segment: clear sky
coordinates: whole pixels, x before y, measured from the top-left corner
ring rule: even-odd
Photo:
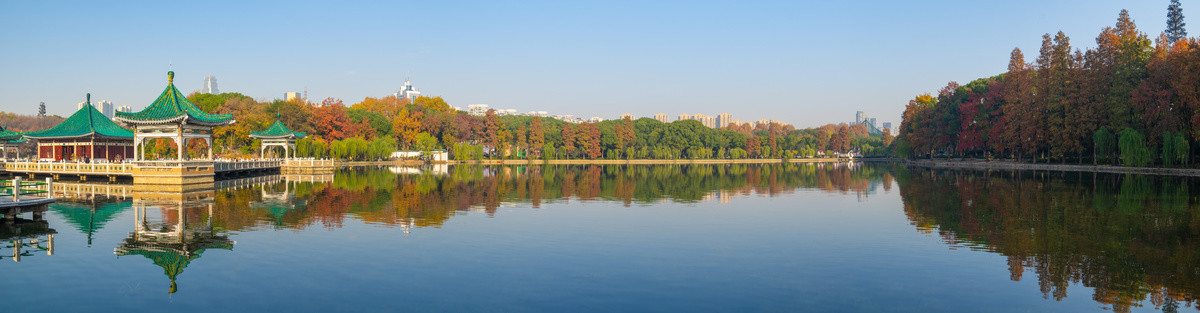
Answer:
[[[613,118],[625,112],[639,116],[729,112],[741,120],[776,119],[803,127],[853,120],[855,110],[897,124],[905,103],[918,93],[934,92],[951,80],[963,82],[1004,72],[1013,47],[1020,47],[1031,62],[1036,56],[1042,33],[1066,32],[1075,47],[1092,47],[1102,27],[1114,25],[1119,10],[1128,9],[1141,30],[1154,37],[1164,29],[1167,0],[1095,1],[1014,0],[1006,1],[481,1],[320,1],[186,1],[76,2],[0,0],[0,110],[32,115],[44,100],[50,114],[69,115],[89,91],[94,98],[140,109],[154,100],[166,83],[165,71],[175,70],[177,86],[186,93],[200,89],[205,75],[216,75],[221,92],[239,92],[263,101],[283,97],[284,92],[308,90],[311,101],[333,96],[351,104],[369,96],[382,97],[398,90],[407,74],[424,95],[442,96],[453,106],[483,103],[499,108]],[[1184,0],[1184,14],[1190,25],[1200,25],[1200,4]]]

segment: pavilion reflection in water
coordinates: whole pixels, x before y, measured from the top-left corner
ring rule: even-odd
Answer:
[[[145,257],[161,268],[170,281],[169,294],[177,291],[176,279],[192,261],[196,260],[206,251],[210,249],[232,250],[235,243],[226,236],[218,234],[213,228],[213,192],[209,190],[185,194],[167,199],[157,198],[135,198],[133,202],[134,214],[134,231],[113,252],[118,256],[139,255]],[[148,216],[148,209],[161,209],[163,213],[159,221],[152,221]],[[191,213],[196,213],[200,215],[195,222]]]

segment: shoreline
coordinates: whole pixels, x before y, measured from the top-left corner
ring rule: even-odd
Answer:
[[[931,168],[950,169],[1006,170],[1037,170],[1071,172],[1087,172],[1121,174],[1131,174],[1177,176],[1189,176],[1200,177],[1200,169],[1182,168],[1166,168],[1132,167],[1105,165],[1086,165],[1022,163],[1014,161],[961,160],[903,160],[906,165]]]
[[[368,161],[335,162],[335,167],[386,166],[419,166],[428,164],[433,165],[663,165],[686,164],[782,164],[786,161],[781,159],[675,159],[668,160],[655,159],[611,160],[612,159],[588,160],[569,159],[571,160],[479,160],[434,162],[430,163],[416,160]],[[830,163],[845,162],[849,159],[839,158],[807,158],[805,159],[788,159],[786,163]],[[858,159],[862,161],[896,161],[896,159]]]

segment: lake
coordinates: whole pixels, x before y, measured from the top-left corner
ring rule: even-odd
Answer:
[[[274,175],[220,182],[215,189],[183,195],[143,194],[129,186],[60,182],[72,188],[39,222],[25,218],[0,227],[0,281],[6,294],[5,312],[438,311],[555,312],[799,312],[983,312],[1196,311],[1200,286],[1200,182],[1195,178],[1070,172],[939,170],[884,163],[849,164],[526,166],[458,166],[344,169],[331,176]]]

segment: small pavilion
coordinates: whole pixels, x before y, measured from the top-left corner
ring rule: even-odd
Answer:
[[[175,142],[178,149],[178,160],[182,161],[186,159],[188,142],[195,139],[204,140],[208,148],[207,155],[208,160],[213,159],[212,136],[213,127],[229,125],[235,122],[230,114],[211,114],[203,111],[190,102],[173,84],[174,71],[168,71],[168,85],[156,100],[140,112],[116,112],[114,120],[134,129],[135,160],[144,160],[144,146],[147,139],[168,138]]]
[[[3,160],[9,160],[9,151],[15,152],[15,156],[14,159],[20,158],[18,146],[21,143],[25,142],[22,133],[9,130],[2,126],[0,126],[0,149],[3,153]]]
[[[294,157],[296,152],[295,145],[296,140],[304,138],[307,134],[304,132],[294,132],[277,119],[270,127],[263,131],[251,132],[250,137],[261,140],[260,158],[265,157],[265,152],[269,147],[276,146],[284,148],[284,158]]]
[[[132,143],[134,135],[131,131],[116,124],[92,105],[88,93],[87,101],[80,109],[57,125],[48,129],[23,133],[25,138],[37,140],[38,159],[53,161],[78,160],[103,160],[114,162],[127,158],[134,153]]]

